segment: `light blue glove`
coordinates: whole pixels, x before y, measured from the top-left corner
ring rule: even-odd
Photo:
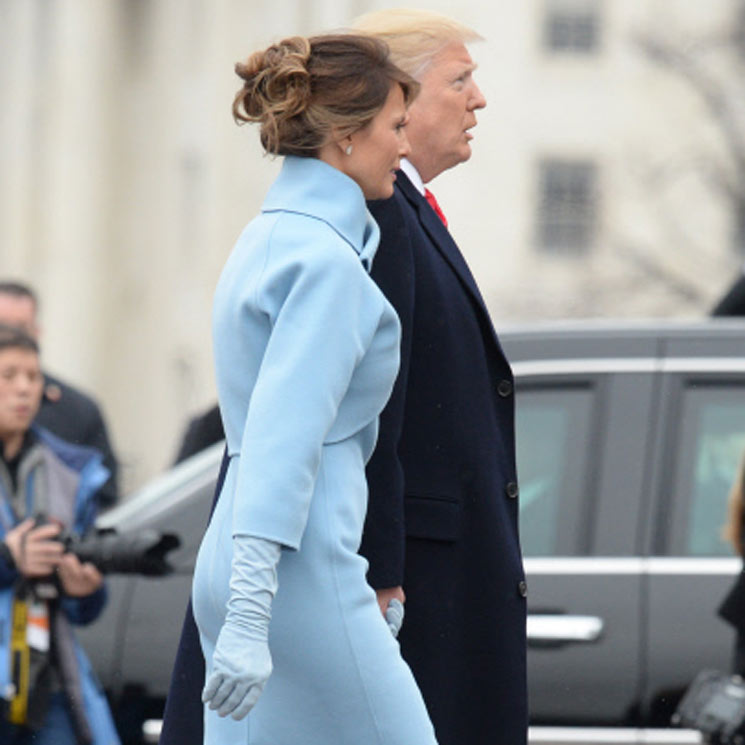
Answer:
[[[385,613],[385,619],[394,638],[397,638],[399,632],[402,626],[404,618],[404,607],[400,600],[392,598],[389,603]]]
[[[281,544],[259,538],[239,535],[233,538],[233,557],[231,569],[230,594],[225,621],[219,633],[209,675],[202,694],[202,701],[223,717],[230,714],[236,721],[246,716],[256,703],[272,671],[272,663],[268,643],[268,635],[272,601],[277,589],[277,566],[281,553]]]

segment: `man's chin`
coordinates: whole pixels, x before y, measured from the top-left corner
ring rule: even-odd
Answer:
[[[457,149],[453,151],[452,155],[451,164],[447,167],[451,168],[469,160],[472,154],[472,150],[469,143],[461,143]]]
[[[453,155],[452,161],[448,167],[449,169],[465,162],[469,160],[472,154],[472,150],[470,145],[466,144],[461,146]]]

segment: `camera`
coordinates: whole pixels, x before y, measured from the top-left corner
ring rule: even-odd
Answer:
[[[113,530],[96,531],[81,538],[67,534],[58,536],[67,551],[74,554],[81,562],[90,562],[102,573],[133,574],[148,576],[163,576],[171,573],[173,568],[166,559],[166,554],[180,546],[180,540],[177,535],[169,533],[160,533],[150,529],[133,532],[118,533]]]
[[[181,545],[180,537],[172,533],[163,533],[150,529],[119,533],[113,529],[99,529],[86,534],[81,537],[63,531],[54,539],[63,543],[66,551],[72,553],[82,562],[92,563],[101,573],[134,574],[154,577],[170,574],[174,568],[167,562],[167,554]],[[48,522],[44,515],[37,515],[35,525],[40,526]]]

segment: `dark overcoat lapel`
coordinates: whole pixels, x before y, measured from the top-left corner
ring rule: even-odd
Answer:
[[[441,220],[408,178],[404,176],[398,178],[399,187],[401,192],[416,211],[419,220],[423,228],[429,236],[434,247],[439,251],[480,307],[488,319],[488,312],[481,294],[473,276],[461,253],[449,232]]]

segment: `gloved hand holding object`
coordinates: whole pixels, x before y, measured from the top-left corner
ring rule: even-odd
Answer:
[[[268,635],[272,601],[277,589],[277,567],[281,554],[281,545],[261,538],[239,535],[233,538],[233,557],[231,570],[230,591],[226,618],[218,636],[209,676],[203,689],[202,700],[221,716],[232,715],[233,719],[239,720],[246,716],[256,703],[272,671],[272,663],[268,643]]]
[[[385,619],[394,638],[397,638],[403,623],[404,617],[404,607],[401,601],[394,597],[389,603],[385,613]]]

